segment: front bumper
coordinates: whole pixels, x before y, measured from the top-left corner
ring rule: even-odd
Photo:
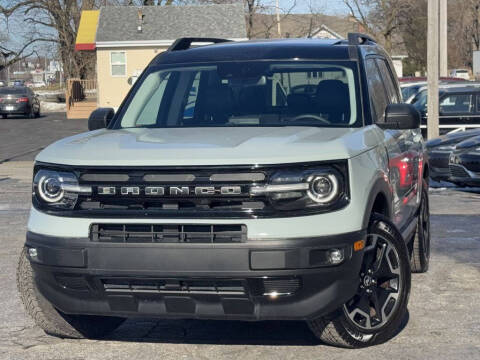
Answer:
[[[467,185],[476,186],[480,184],[480,156],[471,152],[465,152],[463,153],[454,153],[451,155],[449,167],[450,171],[450,180],[457,183],[462,183]]]
[[[427,154],[429,155],[430,176],[433,180],[440,181],[446,181],[450,178],[449,163],[449,159],[451,152],[447,151],[431,151]]]
[[[288,320],[311,319],[328,313],[338,308],[355,294],[359,284],[359,273],[364,251],[353,251],[353,242],[365,239],[365,230],[343,234],[323,237],[262,240],[250,240],[242,243],[225,244],[147,243],[142,244],[108,243],[93,242],[88,238],[65,238],[46,236],[28,232],[26,246],[36,249],[37,257],[31,261],[39,291],[57,308],[65,313],[132,317],[143,316],[166,318],[189,318],[257,320],[282,319]],[[344,248],[345,260],[340,265],[332,266],[319,265],[319,254],[331,248]]]

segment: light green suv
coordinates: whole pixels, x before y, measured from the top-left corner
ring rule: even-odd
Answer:
[[[346,41],[308,39],[236,42],[219,39],[180,38],[168,51],[157,56],[144,71],[116,113],[111,109],[101,108],[92,113],[89,120],[90,132],[63,139],[46,148],[37,156],[34,171],[32,206],[25,247],[19,262],[18,287],[27,311],[48,334],[64,337],[102,337],[115,329],[127,317],[259,320],[306,320],[321,341],[345,347],[361,347],[385,341],[396,333],[406,313],[412,271],[423,272],[428,268],[429,252],[428,163],[419,126],[419,114],[411,105],[403,104],[390,58],[373,40],[362,34],[350,34]],[[197,42],[214,44],[192,47]]]

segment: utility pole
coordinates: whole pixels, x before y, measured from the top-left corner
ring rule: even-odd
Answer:
[[[440,67],[440,76],[444,77],[448,76],[448,52],[447,48],[448,30],[447,0],[440,0],[439,17],[439,31],[440,61],[439,59]]]
[[[428,93],[428,105],[427,128],[427,132],[428,140],[439,136],[439,0],[428,0],[428,19],[427,42],[427,71]]]
[[[280,17],[279,6],[279,0],[276,0],[276,13],[277,29],[278,35],[281,39],[282,36],[281,31]]]

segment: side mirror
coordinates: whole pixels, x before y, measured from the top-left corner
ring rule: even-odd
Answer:
[[[400,103],[398,104],[391,104],[387,106],[385,113],[385,122],[376,124],[380,127],[384,129],[396,129],[401,130],[414,129],[418,129],[420,126],[420,115],[416,108],[412,104]]]
[[[98,108],[90,114],[88,121],[88,127],[89,131],[105,128],[106,128],[114,116],[115,113],[113,108]]]
[[[139,76],[132,76],[127,79],[127,83],[131,86],[137,81],[138,77]]]

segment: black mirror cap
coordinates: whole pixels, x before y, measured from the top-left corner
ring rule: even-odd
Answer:
[[[401,130],[414,129],[418,129],[420,126],[421,117],[420,114],[414,106],[410,104],[402,103],[397,104],[391,104],[387,106],[385,113],[385,122],[376,124],[380,127],[384,129],[396,129]]]
[[[89,131],[105,128],[107,127],[114,116],[115,112],[113,108],[98,108],[91,113],[88,120],[88,127]]]

